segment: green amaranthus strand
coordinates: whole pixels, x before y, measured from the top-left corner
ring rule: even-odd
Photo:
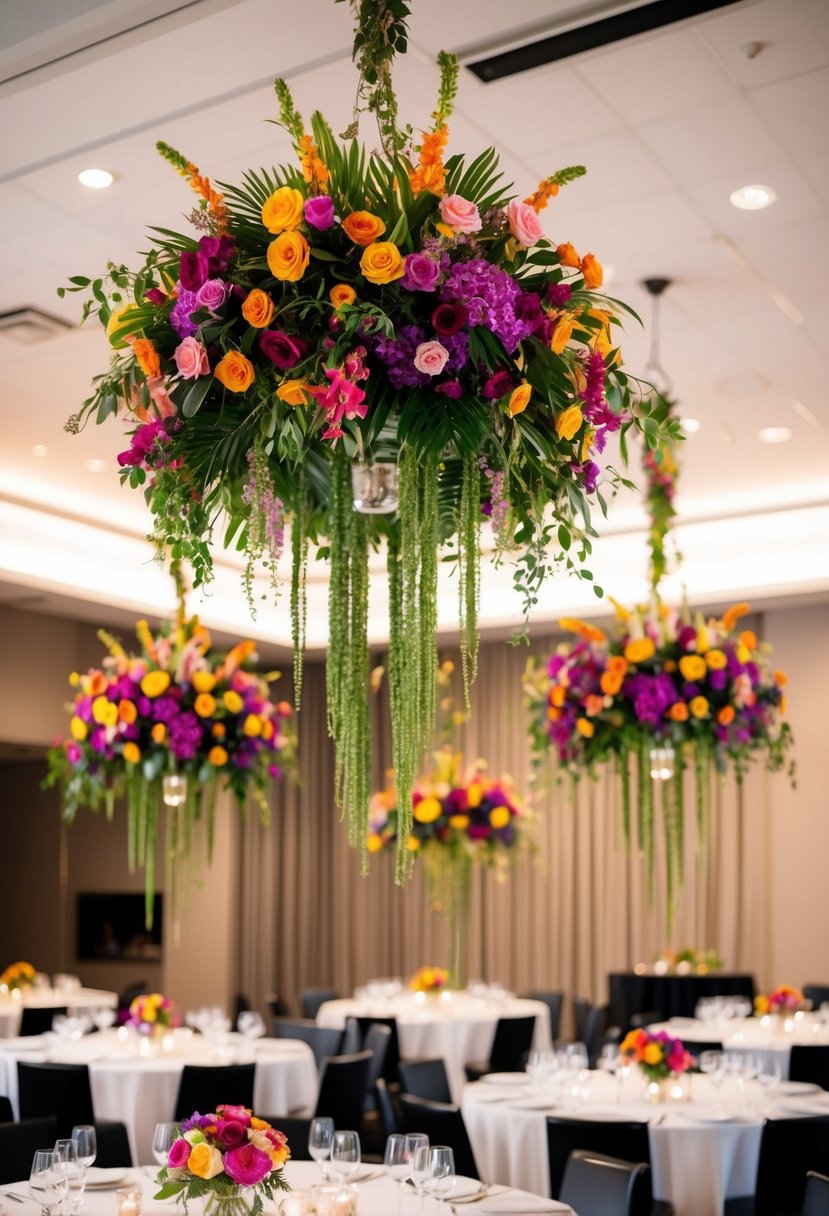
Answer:
[[[329,583],[329,648],[326,666],[327,718],[329,735],[336,741],[340,736],[343,711],[343,693],[348,665],[350,563],[349,544],[352,507],[349,460],[345,452],[339,449],[334,455],[331,467],[330,552],[331,567]]]
[[[473,454],[466,454],[463,459],[461,495],[458,513],[458,579],[460,646],[465,711],[471,713],[470,688],[476,677],[478,656],[478,615],[480,596],[480,518],[481,471],[478,458]]]
[[[351,540],[349,636],[348,709],[343,720],[346,767],[343,777],[343,810],[347,817],[349,843],[360,848],[362,873],[367,872],[367,845],[368,810],[372,789],[369,696],[368,600],[369,596],[368,521],[366,516],[351,512]]]
[[[392,744],[400,821],[398,826],[395,880],[401,884],[411,872],[413,861],[408,845],[412,821],[412,792],[425,744],[420,721],[422,664],[420,654],[418,582],[420,552],[419,533],[420,499],[420,472],[417,459],[405,448],[400,455],[398,473],[400,536],[398,569],[395,583],[389,591],[396,598],[390,609],[396,620],[390,639],[389,661],[395,684],[398,706],[392,708]]]
[[[439,528],[438,509],[438,459],[430,453],[418,463],[418,501],[419,509],[418,532],[418,635],[419,689],[418,728],[421,752],[427,749],[433,738],[436,709],[436,680],[438,661],[436,637]]]
[[[629,753],[625,749],[618,760],[621,783],[621,806],[623,835],[626,846],[629,851],[631,840],[631,824],[630,801],[631,791],[630,784]]]
[[[649,898],[653,896],[654,870],[654,834],[653,811],[653,784],[650,772],[650,749],[647,741],[643,740],[640,744],[638,752],[638,804],[639,818],[638,822],[639,846],[646,860]]]
[[[294,515],[291,537],[292,541],[291,616],[293,655],[294,701],[297,711],[301,706],[301,701],[307,613],[306,578],[308,550],[307,523],[307,497],[305,467],[300,465],[297,471],[297,505]]]

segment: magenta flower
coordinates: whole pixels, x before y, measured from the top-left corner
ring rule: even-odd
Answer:
[[[244,1186],[254,1186],[263,1180],[271,1171],[272,1165],[270,1157],[265,1153],[248,1143],[239,1147],[231,1149],[223,1155],[223,1163],[226,1172],[235,1183]]]
[[[440,265],[432,258],[422,253],[413,253],[406,256],[405,261],[405,272],[402,282],[403,288],[410,291],[416,291],[432,292],[436,289],[441,273]]]
[[[288,334],[282,331],[274,330],[265,330],[261,335],[259,344],[261,353],[277,367],[284,371],[293,367],[304,358],[307,352],[307,345],[303,339]]]
[[[235,1148],[247,1142],[247,1127],[240,1122],[230,1119],[224,1120],[219,1118],[216,1125],[216,1137],[219,1147],[228,1150]]]
[[[167,1164],[169,1168],[176,1169],[181,1169],[185,1168],[190,1155],[191,1147],[190,1143],[182,1137],[174,1142],[169,1151]]]
[[[459,332],[467,323],[469,319],[468,311],[464,305],[456,301],[449,301],[441,304],[437,307],[432,315],[432,324],[437,334],[443,337],[451,336]]]
[[[306,199],[304,205],[304,216],[306,223],[319,230],[328,230],[334,225],[334,202],[328,195],[318,195]]]

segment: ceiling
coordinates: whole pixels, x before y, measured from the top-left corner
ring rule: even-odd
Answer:
[[[744,586],[768,595],[829,590],[829,405],[824,368],[829,348],[829,139],[823,117],[829,110],[829,7],[824,0],[746,0],[697,19],[486,85],[463,70],[449,148],[474,153],[491,142],[501,149],[506,174],[528,193],[540,177],[565,164],[584,163],[589,174],[562,192],[542,216],[548,236],[594,252],[610,271],[610,290],[650,319],[641,279],[662,274],[674,280],[663,301],[661,354],[683,414],[702,424],[683,446],[679,503],[685,579],[695,595],[721,598]],[[126,444],[115,424],[69,436],[62,428],[108,360],[100,327],[77,328],[79,298],[58,299],[54,289],[71,274],[96,274],[110,260],[135,262],[149,224],[177,227],[192,204],[186,187],[154,151],[157,137],[179,148],[215,180],[231,180],[246,168],[291,158],[285,134],[264,120],[274,116],[273,76],[287,75],[303,113],[320,107],[338,130],[347,120],[354,88],[348,6],[307,0],[288,17],[272,0],[54,0],[5,25],[0,40],[0,207],[4,218],[0,312],[34,305],[66,320],[72,327],[36,346],[19,346],[0,332],[3,438],[0,447],[0,581],[62,599],[72,612],[90,614],[89,602],[149,610],[170,600],[163,576],[148,569],[143,498],[119,486],[114,456]],[[478,0],[474,5],[414,0],[409,54],[396,71],[402,116],[415,126],[428,120],[435,94],[434,54],[443,46],[470,58],[627,5]],[[608,592],[641,594],[646,563],[638,498],[628,493],[613,506],[596,562]],[[230,629],[244,629],[246,611],[229,558],[204,614]],[[729,204],[730,191],[751,181],[773,185],[779,201],[763,212],[740,212]],[[649,333],[630,322],[622,350],[628,370],[642,374],[648,359]],[[93,164],[110,169],[117,179],[109,191],[88,191],[77,183],[78,170]],[[490,575],[494,610],[487,623],[500,627],[516,614],[502,594],[509,575]],[[558,587],[541,612],[583,607],[583,586]],[[324,647],[324,573],[314,581],[315,646]],[[284,609],[265,613],[253,631],[285,636]],[[789,426],[791,442],[768,446],[757,439],[760,427]],[[383,634],[382,599],[375,612],[375,637]],[[771,536],[781,538],[770,563]]]

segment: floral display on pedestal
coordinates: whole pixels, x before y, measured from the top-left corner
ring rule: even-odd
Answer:
[[[37,973],[33,965],[25,961],[20,961],[8,965],[0,975],[0,991],[12,992],[19,991],[32,986]]]

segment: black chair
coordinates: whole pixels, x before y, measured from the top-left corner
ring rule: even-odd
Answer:
[[[829,1046],[794,1044],[791,1049],[789,1071],[789,1079],[793,1081],[801,1081],[810,1082],[818,1085],[825,1090],[829,1090]]]
[[[364,1040],[364,1050],[372,1052],[372,1059],[370,1063],[364,1109],[369,1110],[377,1110],[376,1086],[379,1079],[385,1079],[384,1072],[392,1034],[391,1030],[386,1024],[374,1023],[369,1027]]]
[[[428,1135],[430,1144],[449,1145],[453,1150],[457,1174],[476,1179],[480,1177],[472,1148],[460,1108],[450,1104],[429,1101],[401,1092],[400,1098],[402,1130],[406,1133],[423,1132]]]
[[[308,1019],[315,1019],[322,1004],[332,1000],[339,999],[339,993],[333,990],[320,988],[311,988],[303,990],[300,994],[300,1005],[302,1017]]]
[[[137,997],[149,992],[153,989],[147,980],[143,979],[138,981],[134,981],[121,992],[118,997],[117,1008],[120,1013],[127,1013],[132,1002]]]
[[[525,1057],[531,1047],[536,1021],[535,1016],[514,1018],[499,1018],[496,1025],[492,1048],[488,1062],[467,1065],[465,1071],[469,1081],[475,1081],[490,1072],[510,1072],[523,1070]]]
[[[386,1083],[395,1087],[399,1082],[399,1068],[400,1054],[397,1022],[395,1017],[380,1017],[361,1016],[347,1019],[343,1047],[344,1051],[360,1051],[368,1048],[367,1037],[373,1025],[382,1025],[391,1030],[383,1068],[381,1074]]]
[[[60,1015],[66,1016],[68,1011],[66,1006],[60,1007],[35,1007],[23,1006],[19,1033],[21,1037],[39,1035],[51,1030],[54,1017]]]
[[[561,1189],[568,1158],[573,1151],[580,1150],[593,1154],[606,1155],[633,1163],[640,1162],[650,1166],[650,1148],[647,1122],[600,1121],[551,1116],[546,1119],[551,1198],[561,1199]],[[647,1203],[643,1210],[653,1216],[668,1216],[673,1210],[670,1204],[662,1200],[652,1200],[650,1195],[651,1177],[649,1171],[643,1186],[648,1190]]]
[[[272,1018],[285,1017],[289,1015],[287,1004],[275,993],[268,993],[265,998],[266,1003]]]
[[[699,1059],[703,1052],[710,1051],[723,1051],[723,1045],[722,1041],[708,1040],[685,1041],[685,1046],[691,1055],[693,1063],[691,1071],[698,1073],[701,1071],[699,1063]]]
[[[381,1076],[377,1081],[375,1089],[381,1130],[385,1141],[389,1135],[399,1133],[401,1126],[400,1115],[394,1097]]]
[[[369,1071],[372,1058],[370,1051],[324,1059],[322,1066],[318,1095],[314,1109],[287,1116],[277,1115],[263,1116],[285,1133],[290,1144],[292,1160],[310,1160],[307,1148],[308,1132],[312,1118],[320,1116],[331,1117],[337,1129],[360,1129],[363,1117],[363,1107],[368,1086]]]
[[[36,1150],[51,1147],[57,1136],[57,1122],[54,1116],[34,1119],[25,1119],[18,1122],[3,1123],[0,1127],[0,1184],[4,1185],[28,1178],[31,1169],[33,1156]]]
[[[21,1120],[55,1118],[58,1138],[70,1138],[73,1125],[92,1124],[96,1127],[97,1149],[96,1163],[104,1168],[133,1165],[126,1128],[122,1122],[95,1120],[87,1065],[80,1064],[36,1064],[17,1061],[19,1111]]]
[[[0,1124],[14,1121],[13,1112],[9,1098],[4,1096],[0,1096]]]
[[[234,995],[232,1003],[232,1022],[234,1030],[238,1030],[238,1020],[241,1013],[250,1011],[252,1007],[246,994],[239,992]]]
[[[633,1014],[630,1019],[630,1028],[635,1029],[645,1028],[650,1025],[656,1023],[660,1023],[665,1020],[664,1015],[661,1010],[647,1010]]]
[[[183,1065],[173,1117],[177,1123],[196,1112],[205,1113],[215,1111],[218,1104],[236,1105],[253,1108],[253,1098],[255,1063],[215,1066]]]
[[[433,1101],[451,1104],[452,1098],[444,1062],[442,1058],[413,1061],[400,1061],[399,1069],[401,1089],[407,1094]]]
[[[277,1017],[272,1020],[272,1034],[274,1038],[298,1040],[307,1044],[313,1052],[318,1069],[322,1067],[323,1059],[341,1054],[343,1047],[343,1030],[319,1027],[312,1020]]]
[[[804,997],[808,1000],[812,1002],[812,1009],[819,1009],[822,1003],[829,1003],[829,985],[823,984],[805,984],[802,989]]]
[[[587,1011],[582,1026],[581,1040],[587,1047],[589,1066],[594,1069],[601,1048],[604,1042],[619,1042],[621,1038],[621,1030],[609,1027],[609,1005],[592,1005]]]
[[[829,1175],[829,1115],[767,1120],[763,1126],[754,1196],[738,1197],[725,1200],[724,1216],[800,1216],[805,1194],[807,1174],[811,1171]]]
[[[586,999],[575,996],[571,998],[571,1005],[574,1029],[573,1036],[575,1040],[584,1041],[584,1031],[585,1021],[590,1010],[594,1008],[593,1002]]]
[[[602,1155],[576,1150],[571,1155],[567,1163],[560,1199],[579,1212],[580,1216],[638,1216],[648,1210],[646,1196],[649,1191],[649,1166],[643,1163],[632,1163]]]
[[[540,1002],[548,1006],[550,1017],[551,1040],[558,1038],[563,1000],[563,993],[558,991],[538,990],[523,994],[524,998]]]
[[[806,1186],[803,1206],[801,1210],[800,1216],[829,1216],[829,1177],[810,1171],[807,1175]]]

